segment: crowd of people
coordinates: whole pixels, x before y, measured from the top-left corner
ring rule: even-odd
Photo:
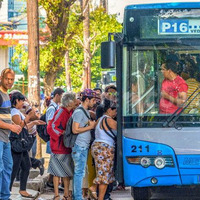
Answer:
[[[36,142],[37,126],[47,126],[47,131],[51,139],[47,144],[47,151],[50,155],[50,159],[48,169],[49,177],[47,185],[54,187],[54,194],[53,199],[57,200],[61,199],[65,200],[69,199],[79,200],[91,198],[92,199],[110,199],[110,193],[112,190],[112,184],[115,180],[114,175],[114,167],[115,149],[117,130],[116,113],[117,115],[116,88],[114,85],[108,86],[103,94],[101,88],[87,89],[77,94],[70,92],[65,92],[60,87],[54,90],[51,98],[46,98],[46,109],[44,110],[46,122],[40,119],[41,114],[37,112],[25,96],[19,91],[13,91],[8,94],[8,90],[12,88],[14,82],[15,74],[12,69],[7,68],[1,72],[0,97],[0,199],[5,200],[9,200],[14,180],[17,179],[20,181],[20,188],[19,192],[22,197],[29,198],[33,198],[33,196],[27,192],[26,187],[29,174],[31,167],[35,168],[39,168],[41,176],[44,172],[44,159],[35,159],[35,153],[31,154],[31,150]],[[72,132],[76,135],[76,139],[72,148],[66,147],[63,141],[63,136],[67,127],[70,118],[72,118]],[[59,185],[63,183],[64,191],[62,198],[59,194]]]
[[[106,89],[104,94],[101,94],[101,89],[95,88],[94,90],[86,89],[77,96],[76,94],[67,92],[67,94],[59,88],[54,91],[54,97],[46,112],[47,131],[50,136],[50,147],[51,153],[48,171],[49,175],[48,185],[50,186],[53,181],[54,193],[55,193],[54,198],[56,200],[60,199],[59,190],[59,185],[60,181],[63,182],[64,190],[63,199],[75,199],[80,200],[89,196],[93,199],[104,199],[108,185],[114,181],[114,156],[115,150],[116,126],[116,122],[114,119],[116,116],[116,86],[110,86]],[[67,123],[71,116],[73,120],[72,127],[72,132],[77,135],[75,142],[72,148],[66,148],[63,141],[63,135],[66,129]],[[60,105],[57,110],[49,107],[54,104],[54,107],[57,108],[59,101],[56,101],[56,95],[61,96],[60,101]],[[49,118],[51,108],[53,118]],[[94,159],[94,166],[92,164],[93,162],[88,161]],[[108,199],[109,199],[109,192],[107,192]],[[114,135],[110,138],[110,133]],[[70,179],[71,183],[71,188],[70,185]]]

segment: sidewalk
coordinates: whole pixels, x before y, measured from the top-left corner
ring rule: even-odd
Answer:
[[[11,197],[9,197],[13,200],[29,200],[31,199],[29,198],[20,197],[22,196],[19,194],[19,187],[13,187],[12,190]],[[34,198],[30,198],[33,200],[33,199],[37,199],[38,195],[39,197],[39,192],[34,190],[28,189],[27,188],[27,192],[34,196]]]

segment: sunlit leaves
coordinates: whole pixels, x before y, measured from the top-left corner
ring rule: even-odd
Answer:
[[[106,14],[102,8],[98,8],[90,13],[90,31],[92,40],[91,41],[91,53],[93,53],[91,61],[91,72],[92,82],[91,84],[92,88],[96,87],[96,83],[101,79],[100,54],[100,46],[101,42],[108,40],[108,32],[121,32],[122,27],[120,23],[118,23],[116,19],[116,15],[110,15]],[[82,78],[83,68],[83,48],[81,44],[83,32],[82,34],[83,27],[82,22],[78,27],[74,25],[78,17],[77,15],[80,11],[76,6],[76,14],[72,13],[70,16],[70,21],[69,26],[71,31],[76,28],[76,34],[74,38],[70,42],[69,40],[68,46],[70,54],[70,61],[71,59],[70,68],[70,74],[72,82],[72,87],[75,92],[80,91],[83,82]],[[59,81],[55,82],[61,86],[61,85],[65,84],[65,71],[59,77]]]

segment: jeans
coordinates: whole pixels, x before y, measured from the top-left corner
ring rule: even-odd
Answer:
[[[47,154],[51,154],[52,152],[50,146],[50,141],[48,141],[46,147],[46,152]]]
[[[76,200],[82,200],[82,186],[83,178],[85,175],[85,171],[87,160],[88,152],[88,148],[85,147],[81,147],[75,144],[73,148],[72,149],[72,157],[74,164],[74,168],[73,185],[73,199]]]
[[[0,199],[3,200],[8,200],[10,196],[10,185],[11,177],[13,162],[11,152],[11,148],[10,143],[11,142],[7,143],[0,141]]]
[[[32,147],[32,158],[35,158],[37,149],[37,140],[35,140]]]

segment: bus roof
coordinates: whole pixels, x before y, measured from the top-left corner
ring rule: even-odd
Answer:
[[[200,2],[174,2],[172,3],[160,3],[144,4],[138,4],[126,6],[125,10],[134,9],[158,9],[167,8],[171,9],[176,8],[200,8]]]

